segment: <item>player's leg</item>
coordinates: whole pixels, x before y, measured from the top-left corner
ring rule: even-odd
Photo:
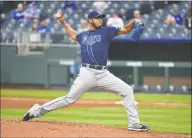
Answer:
[[[90,77],[93,75],[87,76],[90,75],[85,73],[83,74],[79,74],[81,75],[77,77],[73,83],[73,84],[70,90],[67,95],[56,99],[44,104],[45,105],[40,106],[40,114],[42,115],[50,111],[58,109],[64,107],[68,106],[77,101],[81,96],[84,92],[92,88],[93,88],[95,79],[94,77]]]
[[[87,90],[94,88],[96,84],[96,79],[94,73],[88,70],[83,67],[83,68],[80,69],[80,73],[79,75],[74,82],[70,90],[66,96],[60,97],[44,104],[40,106],[37,105],[37,104],[32,107],[24,116],[23,120],[26,121],[35,117],[39,117],[47,113],[48,112],[61,108],[68,106],[72,104],[78,100],[84,92],[89,91]],[[30,116],[30,111],[33,112]]]
[[[138,115],[137,107],[135,101],[132,87],[127,84],[120,79],[118,78],[108,71],[104,71],[102,74],[104,75],[100,75],[96,76],[97,78],[97,86],[100,87],[101,87],[108,91],[113,92],[117,94],[118,94],[123,97],[123,101],[126,112],[128,117],[129,125],[130,126],[128,126],[130,130],[134,127],[135,128],[137,129],[134,129],[140,131],[144,131],[148,130],[147,126],[141,125],[139,120]],[[136,126],[137,125],[139,126]]]

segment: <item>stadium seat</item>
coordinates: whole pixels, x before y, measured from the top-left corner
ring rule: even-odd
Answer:
[[[145,4],[150,6],[150,12],[143,14],[142,12],[142,18],[145,24],[146,29],[144,31],[142,38],[155,38],[159,39],[164,38],[183,38],[187,39],[191,37],[190,31],[185,30],[184,26],[173,24],[175,25],[167,25],[165,22],[166,16],[170,13],[173,8],[176,8],[181,11],[185,13],[187,9],[191,7],[191,1],[186,1],[175,3],[156,2],[150,1]],[[124,1],[120,2],[114,1],[109,2],[109,7],[105,11],[108,19],[113,13],[117,12],[121,14],[124,21],[126,24],[130,20],[133,15],[133,10],[140,8],[145,3],[140,1],[136,3],[135,1]],[[40,10],[43,17],[47,17],[51,20],[50,24],[54,27],[51,30],[52,33],[60,31],[66,33],[61,25],[59,25],[55,19],[55,13],[59,10],[63,10],[64,5],[64,1],[52,1],[54,2],[46,1],[37,1],[37,6]],[[87,1],[83,2],[77,1],[77,10],[72,10],[71,8],[67,8],[64,12],[64,15],[67,21],[71,24],[73,28],[80,28],[79,23],[81,19],[87,19],[87,13],[92,10],[92,6],[93,2],[91,1]],[[5,20],[1,23],[1,27],[2,31],[8,32],[12,32],[12,34],[19,29],[28,30],[31,26],[33,24],[24,20],[21,22],[16,22],[12,18],[12,14],[13,10],[5,14]],[[1,36],[1,41],[8,41],[12,42],[15,41],[15,38],[3,38],[9,36]]]
[[[150,87],[150,91],[153,92],[157,93],[162,92],[162,87],[159,85],[155,85],[157,86],[152,86]]]

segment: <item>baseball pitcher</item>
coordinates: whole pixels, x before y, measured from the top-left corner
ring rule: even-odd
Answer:
[[[60,97],[44,104],[40,106],[40,105],[36,104],[25,114],[22,120],[25,121],[38,117],[40,117],[49,112],[61,108],[66,107],[72,104],[78,100],[84,92],[96,87],[101,88],[120,95],[123,99],[124,106],[128,117],[128,129],[136,131],[145,131],[149,130],[149,127],[141,124],[138,117],[138,113],[135,101],[132,87],[127,84],[120,79],[115,76],[107,70],[107,65],[108,51],[109,45],[112,39],[116,36],[132,32],[131,40],[138,40],[140,35],[142,34],[143,30],[144,23],[138,19],[135,19],[128,24],[121,28],[117,27],[102,27],[103,18],[106,16],[97,11],[91,11],[88,15],[89,30],[78,33],[66,22],[64,17],[62,13],[60,12],[57,13],[56,18],[64,27],[68,33],[69,37],[78,42],[81,46],[81,52],[82,62],[79,75],[75,80],[70,90],[66,96]]]

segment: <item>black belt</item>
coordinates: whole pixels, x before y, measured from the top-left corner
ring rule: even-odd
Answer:
[[[96,65],[85,64],[81,64],[82,67],[86,67],[98,70],[106,69],[108,67],[104,66]]]

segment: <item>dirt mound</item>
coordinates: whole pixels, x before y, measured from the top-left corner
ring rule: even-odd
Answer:
[[[122,137],[137,138],[135,137],[144,138],[146,137],[151,138],[166,138],[164,137],[171,138],[188,138],[192,137],[190,135],[180,134],[165,133],[155,132],[138,132],[130,131],[124,128],[110,127],[105,126],[101,125],[93,125],[89,124],[73,123],[62,122],[50,121],[33,121],[25,122],[21,121],[18,119],[1,119],[1,137],[120,137],[118,138]]]

